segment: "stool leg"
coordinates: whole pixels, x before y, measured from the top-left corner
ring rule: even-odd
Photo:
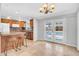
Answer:
[[[25,47],[27,47],[27,39],[25,37]]]
[[[15,43],[15,48],[16,52],[18,48],[18,43],[16,41]]]
[[[5,40],[5,50],[4,53],[6,57],[7,55],[7,37]]]
[[[21,50],[21,40],[18,40],[18,49]]]
[[[12,42],[13,48],[16,52],[17,50],[17,46],[15,41]]]

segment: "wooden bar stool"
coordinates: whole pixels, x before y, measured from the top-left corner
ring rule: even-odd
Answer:
[[[4,52],[5,56],[7,56],[7,52],[10,48],[9,44],[10,42],[11,36],[8,35],[3,37],[5,37],[5,40],[4,45],[5,43]]]
[[[12,47],[16,52],[17,50],[17,46],[18,42],[17,44],[17,39],[16,35],[13,35],[11,40],[12,46]]]
[[[13,36],[9,35],[7,37],[6,35],[5,44],[5,48],[4,53],[6,57],[7,55],[7,51],[11,49],[15,49],[15,51],[17,51],[16,48],[17,44],[16,41],[16,37],[12,35]]]
[[[25,38],[24,42],[25,40],[25,47],[27,47],[27,39],[29,39],[29,32],[26,32],[24,35],[24,40]]]
[[[19,35],[17,35],[17,49],[20,50],[21,50],[22,42],[22,37]]]
[[[7,46],[8,40],[7,42],[8,36],[4,36],[4,55],[7,56]]]

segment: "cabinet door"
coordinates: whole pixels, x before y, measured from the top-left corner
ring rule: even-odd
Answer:
[[[30,26],[33,27],[33,20],[30,20]]]
[[[19,21],[19,27],[24,27],[25,26],[25,22],[23,21]]]

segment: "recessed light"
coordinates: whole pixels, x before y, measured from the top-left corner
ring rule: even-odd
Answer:
[[[16,11],[16,15],[17,14],[20,12]]]
[[[8,16],[7,19],[11,19],[11,16]]]

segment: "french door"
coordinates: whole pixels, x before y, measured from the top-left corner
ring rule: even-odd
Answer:
[[[63,29],[64,25],[64,22],[59,20],[49,21],[51,20],[45,22],[45,39],[46,41],[55,42],[62,42],[64,38],[64,27]]]
[[[54,22],[49,21],[45,22],[45,40],[48,41],[53,41],[54,37],[54,31],[53,27],[53,23]]]

